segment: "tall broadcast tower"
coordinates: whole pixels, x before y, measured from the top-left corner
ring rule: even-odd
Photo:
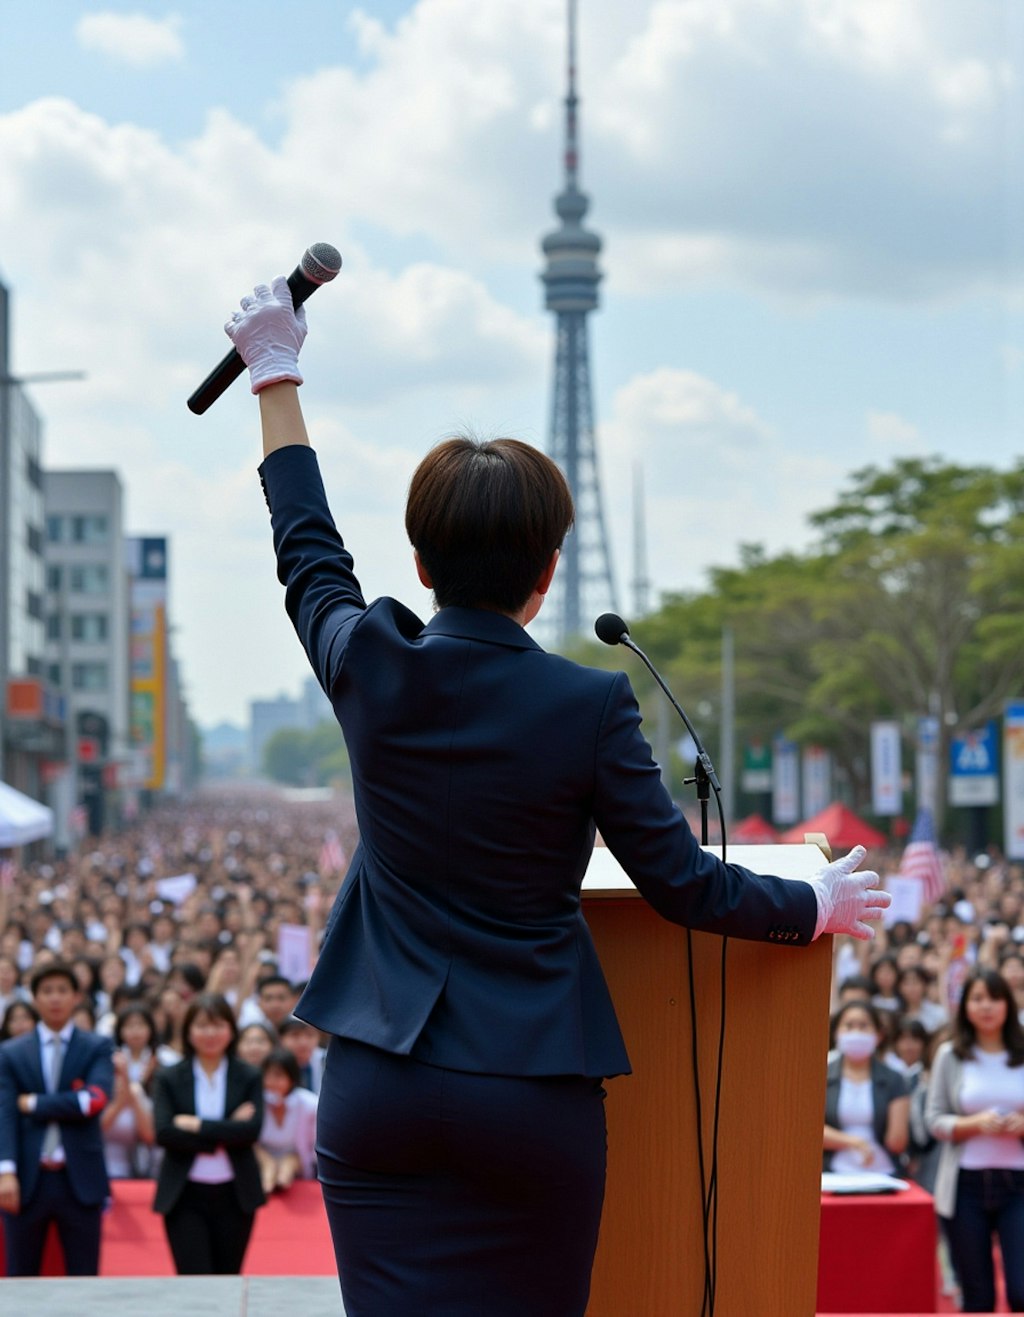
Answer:
[[[556,316],[556,353],[549,450],[565,474],[576,505],[575,529],[565,539],[549,606],[556,646],[589,630],[596,616],[606,610],[618,611],[601,494],[593,424],[586,317],[598,304],[600,237],[581,226],[590,201],[578,187],[577,105],[575,56],[576,0],[568,0],[568,91],[565,101],[565,186],[554,200],[560,226],[542,240],[546,264],[542,275],[546,306]]]

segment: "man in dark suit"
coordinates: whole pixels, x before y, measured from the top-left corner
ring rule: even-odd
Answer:
[[[41,1020],[33,1031],[0,1045],[0,1209],[3,1213],[8,1275],[38,1276],[48,1227],[56,1222],[69,1276],[98,1274],[102,1207],[109,1193],[99,1116],[111,1096],[113,1080],[111,1041],[78,1029],[69,1021],[81,995],[71,966],[53,962],[38,969],[31,978],[32,998]]]

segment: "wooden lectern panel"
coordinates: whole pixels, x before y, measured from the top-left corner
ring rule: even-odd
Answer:
[[[716,1317],[812,1317],[815,1311],[831,938],[801,949],[729,939],[726,954],[726,1025],[720,1117]],[[700,1317],[703,1296],[704,1263],[686,931],[662,919],[627,886],[614,892],[606,860],[590,892],[584,887],[584,910],[608,979],[635,1073],[608,1082],[609,1181],[587,1317]],[[721,999],[721,937],[696,933],[692,935],[698,1020],[698,1050],[707,1177],[710,1173]],[[821,866],[821,853],[805,847],[776,847],[771,867],[751,848],[730,848],[729,857],[752,868],[792,875],[782,852],[811,851],[816,858],[797,857],[796,871],[808,873]]]

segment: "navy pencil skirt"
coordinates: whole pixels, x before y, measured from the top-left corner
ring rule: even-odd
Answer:
[[[527,1078],[483,1075],[443,1069],[337,1037],[329,1046],[318,1111],[317,1159],[347,1317],[584,1317],[603,1201],[606,1161],[604,1090],[599,1080],[576,1077]]]

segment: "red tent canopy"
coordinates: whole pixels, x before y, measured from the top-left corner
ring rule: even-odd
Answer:
[[[770,824],[759,815],[755,813],[742,820],[731,829],[729,836],[731,841],[753,845],[770,844],[778,841],[778,833]]]
[[[844,805],[835,801],[819,813],[783,833],[779,839],[782,843],[791,844],[803,842],[805,832],[823,833],[834,851],[846,850],[858,844],[867,847],[883,847],[889,845],[889,839],[861,819]]]

